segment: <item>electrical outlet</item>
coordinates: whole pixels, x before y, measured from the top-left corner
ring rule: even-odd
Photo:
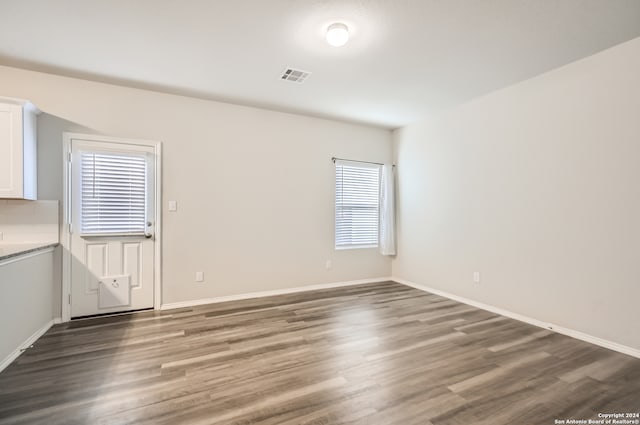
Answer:
[[[329,270],[332,268],[332,261],[330,260],[326,260],[325,267],[328,271]]]
[[[473,282],[477,284],[481,283],[480,282],[480,272],[474,272],[473,275]]]
[[[195,281],[198,282],[203,282],[204,280],[204,272],[203,272],[200,271],[195,273]]]

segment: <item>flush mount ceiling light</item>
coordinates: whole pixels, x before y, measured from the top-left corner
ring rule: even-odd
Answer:
[[[341,23],[332,23],[328,28],[326,34],[326,40],[328,44],[335,47],[339,47],[344,45],[348,42],[349,38],[349,32],[348,28],[345,24]]]

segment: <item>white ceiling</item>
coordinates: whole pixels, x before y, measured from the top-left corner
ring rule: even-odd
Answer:
[[[636,37],[640,36],[640,0],[125,0],[0,0],[0,64],[207,98],[395,128]],[[324,30],[333,21],[342,21],[351,28],[351,41],[343,48],[330,47],[323,39]],[[303,84],[280,81],[278,76],[287,66],[313,72]]]

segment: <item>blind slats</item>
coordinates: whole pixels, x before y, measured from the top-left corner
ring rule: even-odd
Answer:
[[[84,234],[144,233],[146,224],[146,185],[147,167],[145,155],[135,154],[117,154],[97,152],[81,152],[81,229]]]
[[[336,161],[336,201],[335,210],[336,218],[335,241],[336,248],[378,246],[379,218],[380,166],[359,166],[352,163],[347,163],[340,161]]]

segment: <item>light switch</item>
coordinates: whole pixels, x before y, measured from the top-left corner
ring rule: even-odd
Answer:
[[[195,273],[195,281],[198,282],[203,282],[204,280],[204,273],[200,271],[199,271]]]
[[[168,210],[172,212],[178,211],[177,210],[177,201],[168,201]]]

